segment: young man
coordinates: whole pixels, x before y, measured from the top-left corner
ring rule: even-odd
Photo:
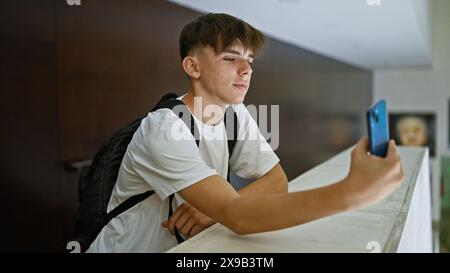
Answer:
[[[180,37],[180,50],[183,68],[190,80],[190,90],[181,98],[192,113],[201,136],[199,148],[187,126],[170,109],[161,109],[151,113],[142,121],[129,146],[122,162],[117,181],[108,206],[108,212],[130,197],[153,189],[155,194],[110,221],[91,245],[88,252],[164,252],[178,243],[173,235],[176,229],[186,237],[193,236],[214,223],[219,222],[238,234],[245,234],[282,229],[377,202],[397,188],[403,179],[403,173],[399,156],[392,141],[386,159],[368,155],[368,139],[361,139],[352,152],[351,165],[348,177],[332,185],[307,191],[288,193],[287,179],[277,157],[260,133],[256,124],[242,103],[250,84],[254,55],[260,51],[264,42],[263,34],[244,22],[226,14],[210,14],[200,17],[184,27]],[[239,122],[238,139],[229,162],[223,112],[230,105],[236,111]],[[255,181],[239,191],[235,190],[226,179],[229,165],[235,175]],[[167,197],[175,193],[176,210],[168,220],[169,203]],[[214,115],[198,113],[207,112],[210,107],[215,107]],[[183,137],[176,136],[180,129]],[[256,133],[257,138],[247,137]],[[201,104],[195,103],[201,97]]]

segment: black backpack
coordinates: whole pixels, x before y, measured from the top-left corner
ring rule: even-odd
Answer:
[[[138,129],[143,118],[139,118],[118,131],[105,141],[94,157],[88,171],[81,175],[79,179],[79,207],[75,215],[75,235],[73,241],[78,242],[81,252],[85,252],[103,228],[110,220],[152,195],[155,191],[148,191],[129,198],[108,213],[107,208],[118,174],[122,160],[129,144],[136,130]],[[193,135],[198,137],[198,130],[192,117],[186,118],[182,118],[183,113],[190,113],[187,108],[181,100],[177,100],[177,95],[172,92],[163,96],[152,110],[152,112],[162,108],[167,108],[172,109],[176,106],[186,107],[186,111],[181,112],[178,114],[190,129]],[[238,119],[232,107],[228,107],[224,119],[225,125],[231,117],[233,120],[233,130],[226,128],[228,140],[228,148],[230,158],[237,139]],[[168,218],[173,214],[172,203],[174,195],[169,196],[169,209]],[[177,230],[175,234],[178,244],[185,240],[180,235]],[[199,148],[199,139],[196,137],[196,143]],[[227,181],[229,181],[229,172]]]

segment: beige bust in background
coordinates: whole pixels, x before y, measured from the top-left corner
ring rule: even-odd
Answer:
[[[396,126],[396,131],[400,141],[400,145],[409,146],[424,146],[428,141],[427,130],[427,126],[425,122],[422,118],[413,116],[406,117],[400,118]]]

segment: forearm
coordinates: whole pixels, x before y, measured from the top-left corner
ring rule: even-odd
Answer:
[[[306,191],[289,193],[283,193],[254,196],[256,195],[241,196],[235,200],[227,209],[228,218],[233,220],[233,225],[232,229],[239,234],[245,234],[269,231],[286,228],[305,223],[327,216],[346,211],[350,208],[350,201],[345,198],[345,187],[343,181],[332,185],[316,189]]]
[[[287,193],[288,187],[288,182],[286,177],[273,175],[268,176],[266,175],[256,180],[238,191],[239,195],[242,196],[263,195],[281,193]],[[211,218],[211,224],[218,222]]]
[[[273,168],[265,175],[254,181],[245,187],[238,191],[241,196],[254,195],[258,195],[276,193],[287,193],[288,189],[288,180],[281,166],[278,164]]]

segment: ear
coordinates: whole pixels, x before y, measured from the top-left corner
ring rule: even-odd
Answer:
[[[200,76],[199,65],[198,58],[195,56],[187,56],[183,59],[182,64],[183,68],[186,73],[191,77],[195,79],[198,79]]]

